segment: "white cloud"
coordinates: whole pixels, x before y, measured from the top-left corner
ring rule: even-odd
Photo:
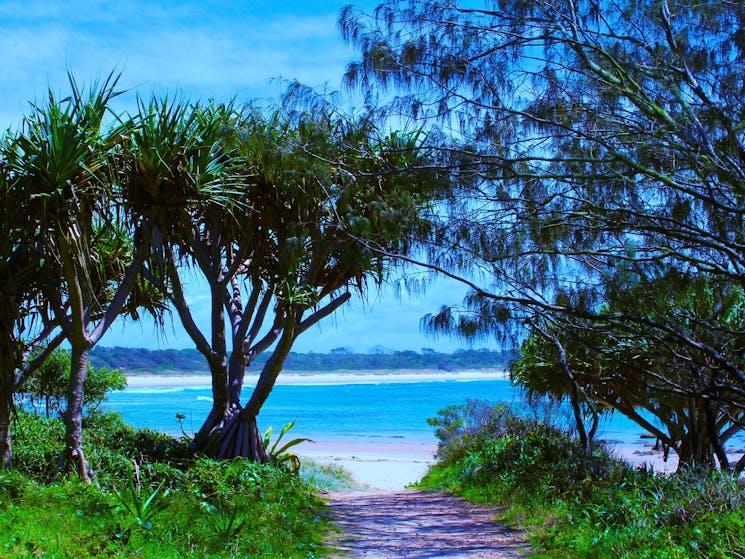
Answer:
[[[64,3],[38,1],[26,3],[0,3],[0,50],[4,63],[0,81],[4,94],[0,100],[0,123],[18,122],[28,100],[43,96],[48,86],[56,90],[65,88],[68,68],[83,82],[114,70],[123,70],[122,86],[135,89],[146,97],[153,91],[174,93],[177,89],[187,96],[226,98],[237,96],[242,101],[278,93],[278,86],[271,83],[273,78],[298,79],[311,85],[329,83],[332,88],[338,88],[345,64],[351,57],[351,51],[342,43],[335,28],[336,18],[343,2],[296,3],[282,12],[271,2],[216,2],[147,3],[143,1],[104,3],[77,1]]]

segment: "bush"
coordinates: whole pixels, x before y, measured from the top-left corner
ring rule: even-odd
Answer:
[[[439,461],[421,483],[425,487],[441,486],[460,493],[471,499],[504,506],[504,518],[529,526],[534,544],[543,550],[541,557],[584,558],[609,557],[671,559],[743,556],[745,549],[745,491],[737,480],[724,473],[693,471],[667,477],[643,469],[637,470],[610,457],[603,447],[597,446],[588,454],[566,433],[533,420],[517,417],[505,406],[490,407],[478,402],[469,402],[464,406],[455,406],[445,409],[431,422],[439,427],[440,444]]]
[[[302,458],[301,462],[300,475],[304,482],[311,486],[322,490],[329,491],[359,490],[364,487],[355,481],[351,473],[342,467],[335,464],[319,464],[308,459]]]
[[[49,355],[36,373],[28,379],[19,392],[21,405],[25,402],[29,403],[33,411],[42,412],[48,417],[54,416],[61,417],[67,406],[67,395],[71,366],[71,359],[70,354],[67,350],[59,349]],[[89,362],[84,385],[84,409],[89,413],[97,411],[105,400],[108,393],[114,390],[123,390],[127,385],[126,374],[121,370],[102,367],[98,368],[94,367]]]
[[[84,446],[89,463],[101,482],[106,483],[128,479],[132,460],[149,470],[149,465],[162,464],[157,475],[162,478],[165,471],[173,472],[179,467],[185,467],[191,459],[188,446],[184,441],[159,432],[147,429],[136,429],[124,423],[119,414],[109,413],[93,413],[84,420],[85,433]],[[48,482],[55,473],[60,456],[64,448],[64,425],[60,419],[19,412],[14,423],[14,466],[21,472],[41,482]],[[166,465],[173,465],[172,470]]]
[[[439,440],[437,458],[441,466],[458,465],[461,479],[469,479],[475,484],[484,483],[494,476],[501,476],[517,489],[522,490],[527,487],[554,495],[575,492],[598,480],[623,465],[611,459],[603,447],[597,444],[589,454],[565,432],[536,420],[516,415],[507,404],[491,405],[479,400],[469,400],[465,405],[451,406],[440,411],[436,417],[427,421],[437,427],[436,434]]]
[[[149,429],[136,429],[124,422],[119,414],[111,412],[91,414],[84,419],[86,452],[91,466],[98,476],[120,481],[128,479],[133,459],[143,468],[148,469],[148,465],[163,464],[171,464],[178,467],[185,467],[191,459],[188,444],[183,440]]]
[[[320,501],[315,497],[313,488],[285,468],[252,463],[245,460],[220,461],[189,457],[187,443],[153,431],[132,429],[115,414],[96,414],[86,419],[86,451],[97,473],[97,485],[84,484],[72,475],[47,486],[62,449],[63,426],[59,420],[19,412],[15,450],[21,470],[0,475],[0,555],[9,559],[34,556],[90,558],[100,556],[116,558],[133,557],[267,557],[312,558],[317,556],[326,525]]]
[[[60,456],[64,447],[64,426],[61,420],[54,418],[50,418],[19,412],[16,417],[13,427],[14,444],[13,451],[13,464],[17,470],[41,482],[48,482],[55,470]]]

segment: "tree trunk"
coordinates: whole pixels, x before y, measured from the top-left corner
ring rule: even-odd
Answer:
[[[239,405],[245,376],[245,367],[243,357],[240,351],[234,348],[231,354],[228,367],[228,398],[231,405]]]
[[[215,436],[224,426],[226,421],[236,410],[237,403],[230,402],[228,387],[228,374],[225,357],[213,354],[208,360],[210,366],[213,404],[210,412],[195,436],[191,446],[193,450],[206,451],[212,446],[212,440]]]
[[[257,462],[267,462],[271,459],[264,448],[263,439],[257,423],[257,416],[273,387],[292,346],[295,334],[295,320],[289,318],[285,323],[280,339],[263,369],[256,386],[246,407],[242,409],[239,402],[245,366],[242,362],[232,356],[230,378],[236,382],[231,382],[229,390],[231,402],[228,409],[221,418],[214,417],[215,422],[210,431],[199,441],[195,440],[194,448],[219,458],[229,458],[244,457]]]
[[[71,374],[67,397],[68,405],[65,417],[66,434],[65,439],[65,449],[61,458],[60,469],[69,463],[73,465],[81,479],[87,483],[91,482],[92,475],[83,450],[83,412],[84,382],[87,374],[88,354],[88,349],[82,349],[73,345],[71,355]]]
[[[687,427],[680,442],[678,453],[679,460],[678,471],[689,469],[701,469],[706,470],[716,468],[715,445],[712,439],[716,434],[709,431],[710,424],[707,411],[708,406],[707,401],[691,398],[688,407]]]
[[[1,394],[0,399],[0,470],[7,470],[11,469],[12,452],[10,422],[10,399],[12,396],[8,394]]]
[[[570,390],[570,401],[580,444],[583,450],[587,454],[589,454],[592,442],[588,435],[585,425],[581,405],[579,391],[576,382],[572,379],[569,380]]]
[[[263,436],[258,427],[256,415],[249,414],[241,408],[240,400],[245,370],[245,366],[239,358],[238,353],[234,351],[229,362],[227,406],[214,405],[208,417],[193,444],[193,448],[220,459],[243,457],[256,462],[265,463],[271,460],[263,445]]]
[[[0,342],[2,346],[0,354],[0,470],[9,470],[11,466],[12,454],[10,419],[15,389],[15,373],[18,366],[18,358],[16,338],[13,332],[13,319],[16,308],[13,304],[6,301],[0,308],[2,319],[0,323]]]

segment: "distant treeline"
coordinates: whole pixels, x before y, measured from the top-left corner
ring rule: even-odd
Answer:
[[[486,349],[461,349],[451,353],[442,353],[425,348],[421,352],[382,350],[371,353],[355,353],[345,348],[337,348],[328,353],[290,353],[283,370],[300,371],[371,370],[394,369],[436,369],[450,371],[473,369],[500,368],[506,366],[518,356],[514,350],[497,351]],[[111,347],[96,347],[91,351],[90,358],[93,366],[122,369],[128,372],[147,372],[156,374],[170,372],[191,373],[208,372],[205,358],[196,349],[182,349],[150,350],[139,348]],[[250,367],[249,371],[259,371],[268,357],[260,355]]]

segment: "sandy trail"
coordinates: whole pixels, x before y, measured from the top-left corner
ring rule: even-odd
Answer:
[[[333,558],[418,559],[502,559],[523,557],[522,551],[529,549],[522,533],[508,528],[494,521],[495,510],[472,505],[459,498],[441,493],[410,490],[329,493],[325,496],[332,511],[334,521],[341,531],[330,545],[340,550]]]

